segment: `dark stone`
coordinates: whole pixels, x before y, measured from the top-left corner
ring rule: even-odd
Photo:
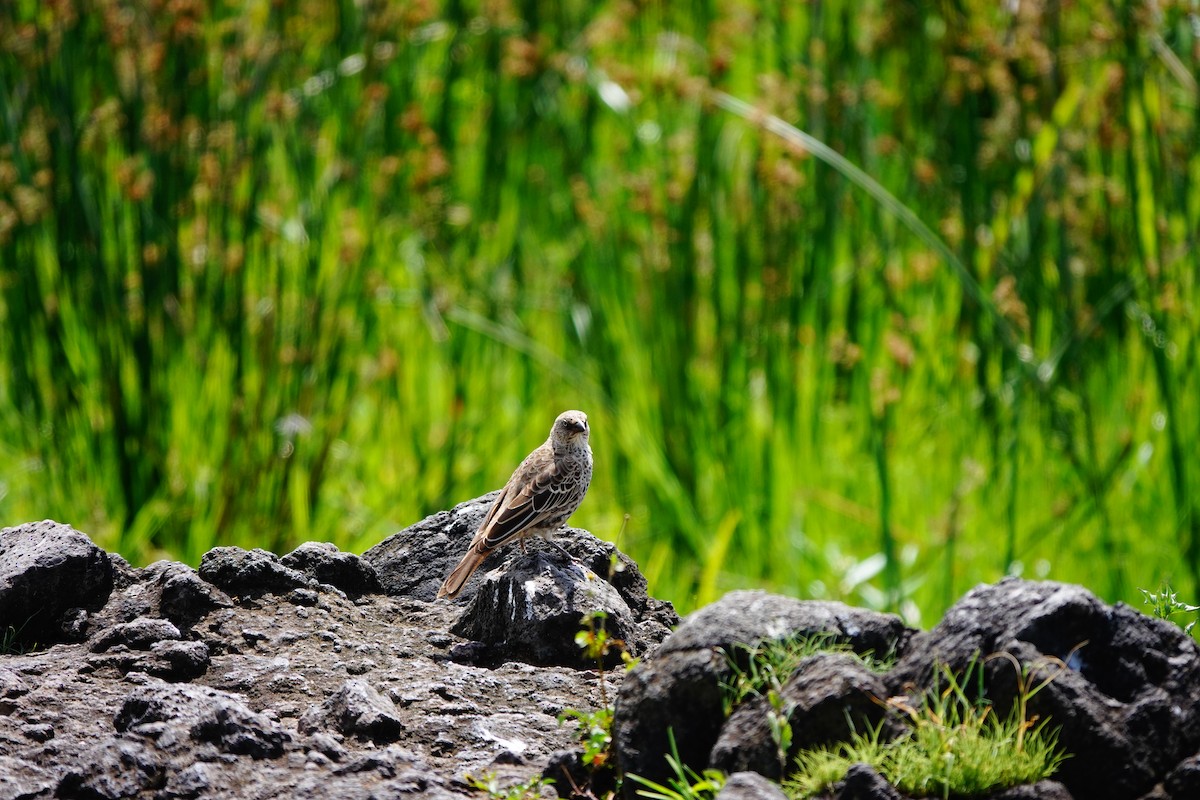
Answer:
[[[670,774],[662,754],[669,752],[668,731],[673,728],[682,762],[696,771],[705,768],[725,721],[721,683],[730,679],[731,669],[728,658],[739,659],[745,655],[739,645],[750,646],[770,641],[824,633],[860,653],[873,652],[877,657],[902,648],[913,633],[896,617],[829,602],[799,601],[778,595],[745,591],[732,593],[693,614],[624,680],[616,704],[614,724],[614,746],[622,769],[663,784]],[[730,752],[739,746],[731,738],[721,749]],[[635,788],[626,783],[626,794],[631,797]]]
[[[194,570],[182,563],[162,561],[149,566],[146,571],[153,576],[160,589],[159,612],[182,630],[188,630],[200,620],[216,609],[232,607],[233,603],[225,593],[200,577]]]
[[[251,598],[257,598],[267,594],[284,595],[294,589],[307,587],[315,582],[299,571],[285,566],[277,555],[259,548],[248,551],[234,546],[213,548],[201,558],[199,570],[200,577],[233,596]]]
[[[165,640],[176,640],[180,638],[180,631],[168,620],[140,617],[130,622],[117,624],[102,631],[90,645],[91,652],[103,652],[119,645],[138,650],[148,650],[153,643]]]
[[[103,606],[112,590],[114,577],[110,556],[91,542],[87,537],[67,525],[47,520],[0,530],[0,636],[11,630],[10,646],[17,648],[43,647],[62,641],[77,641],[85,634],[75,609],[96,610]]]
[[[778,784],[755,772],[742,771],[730,774],[721,790],[716,796],[716,800],[788,800],[787,796]]]
[[[392,596],[409,597],[432,602],[442,582],[462,557],[470,541],[499,492],[492,493],[461,503],[449,510],[436,513],[390,536],[364,553],[362,559],[373,568],[383,591]],[[462,591],[461,598],[468,599],[477,591],[478,580],[473,578]],[[501,549],[504,553],[517,547]],[[479,569],[485,570],[490,561]]]
[[[902,795],[870,766],[866,764],[856,764],[851,766],[843,780],[838,783],[834,797],[838,800],[906,800]]]
[[[298,571],[323,584],[329,584],[345,592],[348,597],[354,598],[381,592],[382,588],[374,569],[367,561],[356,555],[340,551],[335,545],[325,542],[306,542],[281,559],[284,566]]]
[[[824,601],[801,601],[785,596],[758,591],[735,591],[688,616],[684,622],[661,646],[662,653],[713,647],[733,649],[735,645],[755,645],[764,642],[822,634],[831,634],[831,640],[849,645],[858,654],[870,653],[879,658],[900,650],[915,632],[905,626],[898,616],[851,607],[841,603]]]
[[[710,756],[710,765],[727,773],[751,770],[774,780],[780,780],[801,749],[809,749],[848,740],[853,732],[872,728],[884,721],[887,690],[881,678],[849,655],[825,653],[804,659],[778,693],[792,731],[792,745],[783,758],[771,733],[770,720],[775,711],[766,697],[758,696],[736,708],[726,722]]]
[[[140,742],[120,739],[100,743],[80,755],[76,767],[67,772],[57,788],[56,796],[60,798],[119,800],[136,796],[141,791],[162,786],[165,782],[164,768],[160,760],[150,749]]]
[[[1003,652],[1031,671],[1035,680],[1052,679],[1029,702],[1028,713],[1060,729],[1059,745],[1073,757],[1064,761],[1055,777],[1074,796],[1133,800],[1147,792],[1173,767],[1200,747],[1200,647],[1176,625],[1147,617],[1122,604],[1109,607],[1083,588],[1064,584],[1007,579],[997,584],[977,587],[961,599],[931,632],[916,637],[886,680],[892,694],[912,693],[915,687],[927,687],[938,663],[961,673],[980,658]],[[1004,657],[985,660],[985,686],[999,713],[1008,714],[1023,680],[1016,665]]]
[[[22,758],[6,755],[0,755],[0,800],[25,800],[38,797],[48,797],[57,784],[50,773]]]
[[[322,707],[313,709],[301,721],[301,731],[312,733],[323,726],[330,727],[347,736],[354,736],[380,743],[395,742],[404,732],[404,726],[394,703],[382,695],[365,680],[352,679],[346,681],[338,692],[329,698]]]
[[[987,800],[1073,800],[1071,793],[1059,782],[1052,780],[1044,780],[1034,784],[1030,784],[1014,787],[996,792],[987,796]]]
[[[596,660],[588,658],[575,640],[585,614],[599,612],[605,615],[602,623],[609,638],[622,640],[632,655],[640,655],[649,644],[638,640],[631,611],[613,587],[595,574],[587,572],[562,554],[537,552],[525,555],[508,563],[504,570],[489,573],[451,632],[467,639],[488,644],[488,655],[493,661],[516,660],[534,664],[557,664],[582,668],[596,667]],[[613,649],[607,655],[607,666],[621,664],[619,650]]]
[[[1200,755],[1194,755],[1180,762],[1167,774],[1163,783],[1164,788],[1173,800],[1183,800],[1187,798],[1200,798]]]
[[[247,755],[254,759],[277,758],[283,753],[283,745],[291,738],[276,723],[246,707],[237,696],[207,687],[167,684],[151,681],[128,696],[124,701],[113,723],[117,731],[146,735],[168,746],[187,740],[214,745],[218,751],[235,755]]]
[[[633,773],[659,783],[664,783],[672,776],[663,755],[672,751],[668,732],[673,730],[675,744],[682,762],[698,771],[704,767],[724,721],[722,684],[731,674],[725,657],[711,648],[690,651],[674,651],[641,663],[625,676],[615,704],[613,742],[620,769],[626,773]],[[625,781],[626,796],[633,799],[636,788]]]

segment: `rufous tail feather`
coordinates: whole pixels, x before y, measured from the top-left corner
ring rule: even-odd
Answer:
[[[455,598],[460,592],[466,582],[478,567],[486,559],[486,554],[480,553],[472,548],[448,576],[437,593],[437,598],[445,597],[451,599]]]

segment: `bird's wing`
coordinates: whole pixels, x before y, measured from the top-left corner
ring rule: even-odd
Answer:
[[[489,552],[529,529],[534,528],[553,515],[554,511],[563,505],[569,489],[568,482],[563,480],[557,464],[551,462],[525,480],[515,480],[507,487],[490,511],[478,535],[476,549],[480,552]]]

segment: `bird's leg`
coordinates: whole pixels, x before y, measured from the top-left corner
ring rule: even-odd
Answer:
[[[587,571],[586,565],[578,558],[560,544],[552,539],[548,538],[545,540],[552,545],[565,555],[567,559],[581,568]]]
[[[518,540],[522,555],[527,553],[525,542],[523,535],[518,538]]]

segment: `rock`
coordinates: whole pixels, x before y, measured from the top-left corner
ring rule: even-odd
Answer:
[[[999,791],[988,796],[988,800],[1073,800],[1071,793],[1059,782],[1052,780],[1043,780],[1035,784],[1025,785]]]
[[[48,797],[56,785],[49,772],[20,758],[7,755],[0,755],[0,800],[24,800],[41,796]]]
[[[492,503],[498,495],[498,491],[459,504],[450,510],[436,513],[390,536],[364,553],[362,559],[374,569],[384,592],[392,596],[413,598],[432,603],[442,582],[461,558]],[[469,599],[477,589],[478,579],[471,579],[459,597]],[[515,548],[505,548],[500,551],[506,554]]]
[[[881,701],[888,695],[882,679],[857,660],[847,655],[827,653],[812,656],[804,660],[780,690],[779,695],[792,732],[792,745],[782,759],[770,725],[771,715],[776,712],[765,697],[759,696],[737,707],[725,723],[709,758],[710,765],[727,773],[750,770],[775,780],[780,780],[801,749],[809,749],[848,740],[853,732],[872,728],[884,721],[885,711]]]
[[[58,785],[55,797],[66,798],[117,800],[134,797],[143,790],[161,785],[164,781],[164,767],[161,761],[148,747],[137,741],[121,740],[110,740],[98,744],[79,756],[75,767],[69,770]]]
[[[302,720],[301,729],[310,733],[318,730],[323,723],[347,736],[355,736],[379,743],[394,742],[404,733],[404,727],[394,703],[383,696],[366,681],[359,679],[352,679],[345,682],[339,691],[327,700],[320,709],[315,709]]]
[[[584,614],[598,610],[606,614],[605,629],[610,637],[622,640],[630,655],[640,656],[656,646],[679,620],[670,604],[647,597],[645,579],[630,559],[585,531],[567,528],[554,537],[578,562],[569,560],[555,545],[538,540],[528,542],[526,554],[516,545],[501,548],[470,579],[460,596],[467,606],[451,631],[473,643],[456,647],[453,656],[460,663],[494,664],[506,659],[589,668],[595,666],[574,641]],[[443,579],[458,562],[497,494],[492,493],[431,516],[392,536],[364,553],[363,560],[374,568],[385,593],[432,602]],[[620,663],[620,652],[612,648],[607,657],[610,666]]]
[[[363,560],[373,567],[385,592],[390,595],[433,601],[444,578],[460,560],[490,507],[498,495],[497,491],[460,504],[448,511],[439,512],[389,537],[363,554]],[[569,552],[588,570],[611,583],[640,624],[653,623],[663,629],[657,634],[647,630],[647,635],[661,640],[679,620],[671,604],[649,597],[645,578],[631,559],[606,542],[581,529],[567,527],[554,536],[554,542]],[[508,570],[507,562],[524,555],[519,546],[503,547],[485,562],[463,589],[460,598],[468,602],[483,584],[482,576],[499,566],[503,572]],[[552,544],[535,539],[525,544],[528,550],[549,555],[560,552]]]
[[[670,777],[663,754],[669,751],[668,730],[673,730],[681,761],[697,771],[705,768],[725,722],[722,683],[730,679],[732,671],[726,653],[735,660],[745,655],[737,646],[827,633],[860,653],[870,651],[880,655],[901,648],[913,633],[897,617],[853,608],[839,603],[801,601],[762,592],[734,592],[693,614],[624,680],[615,706],[614,745],[621,769],[661,783]],[[738,743],[729,740],[722,751],[736,749]],[[634,790],[626,783],[627,797]]]
[[[510,562],[502,569],[488,573],[460,618],[451,629],[451,633],[488,645],[487,656],[494,661],[517,660],[534,664],[559,664],[583,669],[595,666],[575,641],[584,615],[598,612],[605,615],[602,624],[609,637],[622,640],[633,655],[640,655],[652,644],[638,640],[631,610],[610,584],[568,560],[562,553],[529,553]],[[621,664],[619,652],[614,649],[607,656],[607,666]]]
[[[113,722],[117,732],[130,732],[156,740],[167,751],[188,741],[213,745],[217,751],[234,755],[245,755],[255,759],[276,758],[282,754],[284,744],[291,738],[275,722],[250,710],[235,695],[205,687],[172,685],[151,680],[127,696]]]
[[[154,579],[159,589],[159,610],[163,617],[171,621],[182,630],[188,630],[198,621],[218,608],[229,608],[234,604],[225,593],[200,577],[195,571],[186,565],[178,562],[160,561],[147,567],[147,571]]]
[[[844,779],[840,781],[833,796],[837,800],[906,800],[902,795],[870,766],[866,764],[855,764],[848,770]]]
[[[200,577],[231,595],[250,598],[257,598],[267,594],[285,594],[294,589],[306,587],[315,582],[299,571],[285,566],[277,555],[258,548],[249,551],[233,546],[213,548],[201,558],[199,570]]]
[[[758,592],[737,592],[692,615],[672,636],[658,642],[673,618],[671,607],[648,598],[635,566],[587,533],[567,530],[561,539],[597,578],[542,543],[507,549],[471,581],[464,602],[432,602],[413,595],[371,594],[354,559],[325,545],[302,547],[283,561],[266,552],[221,548],[205,556],[203,575],[171,561],[136,570],[110,557],[112,583],[101,607],[78,596],[55,606],[53,630],[87,638],[41,650],[0,653],[0,799],[46,796],[152,799],[234,797],[361,798],[408,795],[447,800],[468,790],[460,775],[494,773],[501,788],[545,774],[559,779],[559,793],[599,797],[613,790],[611,771],[583,769],[577,729],[556,720],[565,710],[596,710],[604,697],[616,695],[615,756],[625,769],[665,782],[667,731],[673,728],[684,765],[700,771],[712,764],[771,772],[776,761],[766,701],[751,695],[726,721],[722,683],[747,662],[746,645],[824,631],[857,651],[896,652],[897,666],[880,677],[840,654],[815,654],[780,681],[795,743],[814,744],[846,737],[844,709],[874,721],[875,701],[902,692],[919,699],[940,663],[960,670],[990,653],[1003,652],[1052,681],[1031,700],[1029,712],[1064,728],[1061,740],[1072,754],[1054,780],[995,792],[985,800],[1064,800],[1087,797],[1180,800],[1197,796],[1198,649],[1181,631],[1118,605],[1109,607],[1078,587],[1010,581],[972,591],[929,633],[910,632],[897,618],[831,603],[802,602]],[[441,550],[426,543],[424,559],[383,558],[382,586],[432,594],[474,531],[442,516]],[[594,607],[608,611],[607,631],[646,656],[633,672],[524,663],[577,656],[578,615]],[[985,688],[1000,713],[1012,701],[1021,673],[1006,657],[982,660]],[[827,798],[904,798],[868,767],[857,765]],[[774,786],[745,773],[728,782],[724,796],[773,794]]]
[[[466,609],[464,603],[431,603],[370,593],[349,600],[354,585],[314,564],[354,565],[322,545],[307,563],[315,574],[289,567],[271,555],[224,550],[208,556],[205,572],[247,601],[238,603],[186,565],[161,561],[142,570],[115,566],[114,587],[102,608],[78,614],[87,642],[0,655],[0,799],[61,793],[65,796],[127,796],[141,800],[245,796],[310,798],[418,795],[424,798],[462,797],[461,775],[494,772],[504,787],[539,775],[551,754],[577,745],[576,731],[555,719],[564,709],[595,710],[601,701],[594,672],[507,662],[483,666],[450,661],[450,649],[473,646],[448,631]],[[326,708],[313,733],[301,732],[312,710]],[[624,672],[616,669],[604,678],[615,692]],[[352,691],[364,679],[370,679],[369,693]],[[79,760],[101,745],[93,763]]]
[[[333,544],[325,542],[306,542],[281,559],[284,566],[298,571],[322,584],[331,585],[346,593],[348,597],[354,598],[381,592],[382,588],[374,569],[367,561],[353,554],[341,552]]]
[[[927,686],[936,664],[945,664],[960,672],[980,657],[1005,652],[1022,665],[1033,666],[1036,680],[1051,679],[1029,702],[1028,713],[1060,729],[1059,744],[1070,755],[1054,777],[1075,797],[1136,798],[1150,790],[1169,770],[1200,747],[1200,647],[1176,625],[1142,615],[1122,603],[1109,607],[1083,588],[1063,584],[1006,579],[997,584],[977,587],[963,597],[931,632],[917,636],[886,679],[892,694],[910,693],[913,686]],[[993,658],[985,661],[985,684],[1000,714],[1008,714],[1023,678],[1010,659]]]
[[[1173,800],[1182,800],[1186,798],[1200,798],[1200,755],[1194,755],[1178,763],[1167,775],[1164,781],[1164,787]]]
[[[130,622],[117,624],[101,632],[91,644],[90,649],[94,652],[104,652],[115,646],[123,646],[131,649],[146,650],[154,643],[167,639],[178,640],[181,635],[177,627],[167,620],[140,617]]]
[[[721,790],[716,796],[716,800],[788,800],[787,796],[782,790],[778,784],[771,781],[756,772],[749,772],[743,771],[730,774]]]
[[[62,641],[77,641],[85,634],[75,609],[95,610],[103,606],[113,588],[114,574],[111,558],[82,534],[67,525],[46,520],[0,530],[0,634],[12,629],[11,646],[19,648],[43,647]],[[68,618],[75,623],[68,626],[69,632],[64,632],[63,624]]]

